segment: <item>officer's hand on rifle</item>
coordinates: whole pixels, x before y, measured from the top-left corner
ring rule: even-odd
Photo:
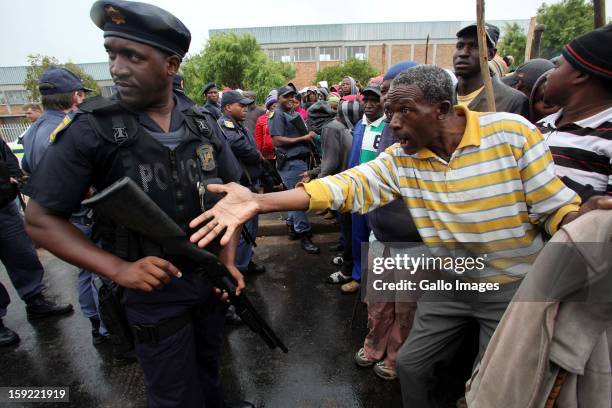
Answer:
[[[225,265],[228,270],[236,281],[237,283],[236,292],[236,296],[240,295],[241,291],[246,287],[244,277],[240,271],[233,265]],[[228,293],[220,289],[215,287],[214,290],[216,295],[223,301],[229,303],[229,297]]]
[[[150,292],[161,289],[166,285],[170,283],[172,275],[178,278],[182,276],[181,272],[171,263],[163,259],[153,256],[149,256],[134,262],[123,262],[113,279],[118,285],[128,288],[141,290],[146,292]]]
[[[204,247],[224,231],[221,241],[221,245],[227,245],[232,236],[241,225],[259,213],[255,195],[247,188],[235,183],[230,183],[225,185],[219,185],[212,184],[207,187],[209,192],[216,193],[228,193],[213,208],[205,212],[190,222],[189,227],[195,229],[207,221],[209,222],[190,236],[190,242],[195,243],[200,247]]]

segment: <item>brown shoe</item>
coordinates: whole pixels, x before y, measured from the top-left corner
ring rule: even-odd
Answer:
[[[360,287],[360,283],[354,280],[353,281],[346,283],[341,286],[341,291],[345,294],[349,294],[354,293],[358,291]]]

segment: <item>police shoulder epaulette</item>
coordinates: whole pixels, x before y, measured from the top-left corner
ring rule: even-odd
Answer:
[[[234,123],[232,121],[226,120],[223,122],[225,127],[232,129],[235,128]]]
[[[79,112],[78,109],[73,109],[67,112],[62,121],[51,133],[49,137],[49,142],[54,143],[57,139],[60,133],[64,130],[69,127],[72,122]]]
[[[275,111],[273,111],[269,113],[268,116],[269,119],[273,118],[274,114],[275,116]]]

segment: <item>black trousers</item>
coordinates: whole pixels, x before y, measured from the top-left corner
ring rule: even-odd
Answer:
[[[136,354],[144,374],[148,407],[160,407],[210,408],[223,407],[224,402],[219,371],[220,365],[220,354],[222,345],[226,306],[213,295],[209,295],[205,302],[195,307],[192,312],[193,317],[190,323],[173,335],[162,340],[155,344],[136,344]]]

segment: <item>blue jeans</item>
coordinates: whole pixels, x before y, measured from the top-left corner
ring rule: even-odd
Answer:
[[[42,282],[44,270],[37,255],[33,242],[25,232],[24,223],[14,201],[0,208],[0,260],[5,266],[10,279],[19,295],[24,301],[40,293],[45,287]],[[6,308],[11,300],[3,286],[0,290],[0,318],[6,315]]]
[[[246,272],[248,265],[251,261],[253,256],[253,245],[247,241],[241,236],[239,244],[237,248],[236,258],[235,260],[236,266],[242,273]],[[245,223],[243,227],[247,230],[251,237],[255,240],[257,235],[258,223],[258,217],[257,215]]]
[[[302,173],[308,170],[308,166],[306,162],[302,160],[294,160],[288,159],[281,169],[279,169],[279,173],[287,189],[293,189],[297,183],[302,180]],[[287,221],[288,225],[293,226],[296,233],[301,234],[310,232],[311,228],[306,212],[302,211],[289,211]]]
[[[351,214],[352,240],[353,267],[352,270],[352,278],[357,281],[361,281],[362,270],[361,261],[362,243],[367,243],[369,239],[370,229],[367,220],[367,215],[354,213],[356,214]]]
[[[100,326],[99,331],[101,335],[106,335],[107,331],[99,315],[99,305],[98,292],[94,285],[95,274],[87,270],[81,269],[78,276],[78,287],[79,303],[84,316],[89,319],[92,318],[100,320]],[[89,238],[91,235],[91,226],[80,220],[71,219],[73,225]]]

